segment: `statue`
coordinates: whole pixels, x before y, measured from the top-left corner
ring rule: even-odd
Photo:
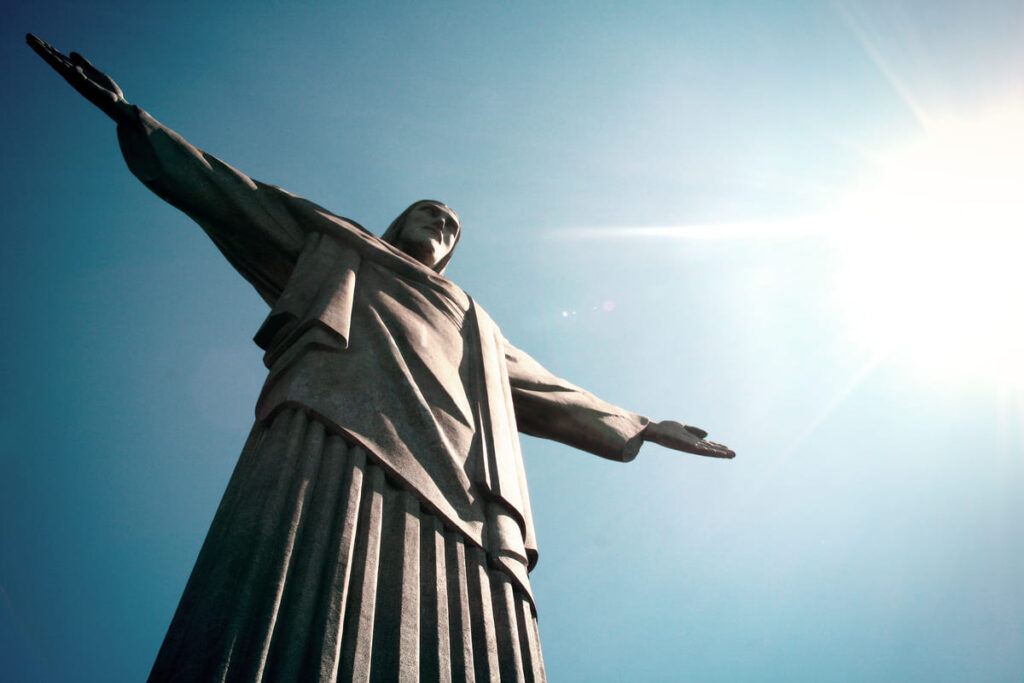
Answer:
[[[193,218],[272,309],[255,336],[269,371],[256,408],[256,419],[151,672],[150,681],[544,680],[544,672],[529,574],[538,557],[517,431],[552,439],[615,461],[632,461],[645,440],[705,457],[733,458],[732,450],[707,440],[704,430],[671,421],[656,422],[608,403],[552,374],[506,340],[484,309],[442,275],[462,232],[458,215],[438,200],[416,201],[379,237],[307,200],[252,179],[192,145],[126,100],[115,82],[74,52],[68,58],[31,34],[27,43],[80,93],[116,122],[120,145],[130,170],[152,191]]]

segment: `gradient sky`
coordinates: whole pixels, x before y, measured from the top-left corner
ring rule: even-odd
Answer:
[[[127,97],[196,144],[260,180],[283,186],[379,232],[412,200],[436,196],[460,212],[465,232],[447,275],[482,303],[510,340],[560,375],[634,411],[702,426],[739,453],[733,462],[702,459],[649,445],[626,466],[524,436],[541,557],[532,577],[547,668],[551,681],[1019,681],[1024,679],[1024,364],[1021,182],[1024,178],[1024,6],[1019,2],[799,2],[239,3],[42,1],[5,6],[0,49],[4,65],[3,236],[0,263],[0,681],[139,681],[147,675],[247,431],[264,370],[252,337],[267,311],[196,226],[135,181],[120,158],[112,123],[71,90],[23,44],[29,30],[65,51],[78,50],[119,82]]]

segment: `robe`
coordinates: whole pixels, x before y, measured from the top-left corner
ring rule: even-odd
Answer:
[[[272,309],[254,339],[265,352],[268,377],[257,403],[255,422],[156,661],[149,680],[544,680],[544,672],[529,574],[537,559],[537,548],[518,431],[559,441],[612,460],[629,461],[637,455],[648,419],[612,405],[555,376],[507,341],[485,311],[456,285],[356,224],[279,188],[256,181],[191,145],[137,107],[135,119],[118,127],[122,150],[131,171],[159,196],[191,216]]]

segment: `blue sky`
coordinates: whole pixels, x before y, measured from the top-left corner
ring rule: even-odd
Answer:
[[[248,429],[263,372],[253,336],[265,306],[195,226],[136,182],[119,157],[113,125],[65,85],[23,43],[26,30],[87,57],[117,80],[129,98],[193,142],[253,176],[307,197],[378,232],[413,199],[436,196],[461,213],[465,233],[447,274],[484,305],[511,341],[560,375],[638,413],[700,425],[739,453],[734,462],[706,460],[648,445],[634,463],[622,465],[523,437],[542,558],[533,576],[548,674],[553,681],[635,680],[754,681],[1018,681],[1024,674],[1024,481],[1020,349],[1024,284],[1015,261],[1024,209],[1016,197],[1024,156],[1024,8],[1018,2],[898,2],[273,3],[43,2],[7,7],[0,49],[5,65],[3,163],[0,373],[0,680],[136,681],[147,674]]]

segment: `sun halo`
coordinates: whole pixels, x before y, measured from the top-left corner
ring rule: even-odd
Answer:
[[[875,177],[845,197],[832,219],[831,234],[840,251],[840,266],[836,275],[836,306],[852,338],[877,353],[884,353],[934,378],[992,377],[1024,385],[1024,157],[1024,107],[1004,107],[977,117],[931,122],[922,138],[888,154],[878,156]]]

